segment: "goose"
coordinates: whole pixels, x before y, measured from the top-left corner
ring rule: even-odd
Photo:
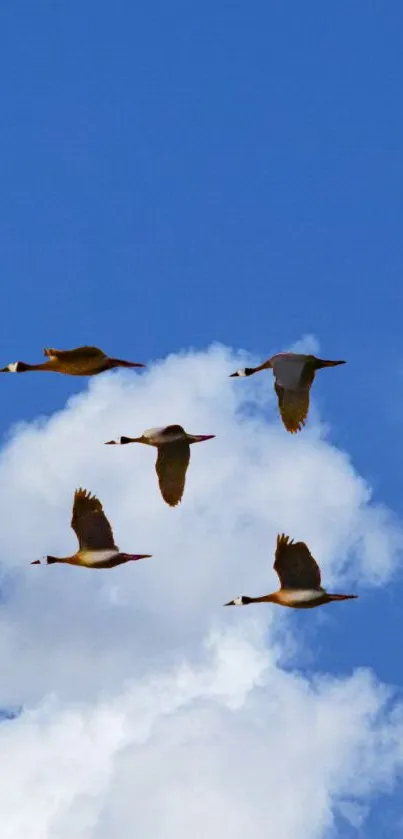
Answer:
[[[279,409],[284,426],[288,432],[295,433],[301,430],[305,424],[308,415],[309,407],[310,389],[318,369],[337,366],[347,362],[339,360],[335,361],[320,359],[312,355],[308,355],[292,353],[278,353],[257,367],[240,369],[229,377],[248,376],[265,369],[272,369],[275,379],[274,386],[278,399]]]
[[[85,489],[80,488],[75,491],[72,513],[71,526],[78,538],[79,548],[75,554],[65,557],[46,556],[46,564],[63,563],[99,569],[111,568],[124,563],[141,559],[151,558],[151,555],[142,555],[122,553],[115,544],[111,526],[105,514],[101,503],[98,498]],[[42,564],[40,560],[35,560],[31,564],[35,565]]]
[[[1,373],[21,373],[29,371],[48,371],[71,375],[84,376],[95,375],[116,367],[132,368],[145,366],[144,364],[131,362],[107,356],[103,351],[96,347],[85,346],[69,350],[60,350],[52,348],[45,348],[43,352],[48,361],[32,365],[21,361],[13,362],[0,369]]]
[[[165,502],[172,507],[178,505],[183,496],[185,485],[186,474],[190,459],[190,444],[196,443],[212,439],[216,435],[195,435],[189,434],[179,425],[175,424],[160,428],[147,429],[140,437],[134,438],[122,436],[117,440],[108,441],[106,445],[140,443],[157,447],[158,452],[156,462],[156,468],[161,494]]]
[[[294,542],[288,535],[282,534],[277,536],[277,545],[275,554],[274,569],[279,577],[280,587],[278,591],[261,597],[255,597],[241,596],[223,605],[226,606],[241,606],[261,602],[271,602],[282,606],[302,609],[311,608],[335,601],[356,599],[359,595],[351,594],[331,594],[321,587],[321,573],[318,565],[304,542]]]

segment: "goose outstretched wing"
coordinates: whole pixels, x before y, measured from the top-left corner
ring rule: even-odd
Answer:
[[[311,554],[306,544],[302,542],[295,542],[283,533],[277,537],[277,544],[275,556],[274,569],[278,575],[280,582],[281,588],[290,589],[308,590],[321,588],[321,574],[319,566]]]
[[[110,524],[103,511],[102,505],[98,498],[86,490],[81,488],[76,490],[74,497],[71,526],[77,536],[79,542],[80,550],[89,550],[118,549],[114,542],[113,532]]]

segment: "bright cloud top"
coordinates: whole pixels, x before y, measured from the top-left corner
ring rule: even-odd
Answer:
[[[324,837],[340,802],[353,819],[363,819],[369,793],[389,787],[402,764],[400,707],[390,712],[387,693],[368,673],[358,671],[349,678],[310,681],[282,669],[290,648],[296,643],[288,616],[275,607],[226,610],[221,605],[236,594],[264,594],[278,585],[271,565],[278,530],[305,541],[322,566],[324,586],[347,585],[358,593],[386,581],[394,571],[402,542],[401,530],[392,513],[371,501],[371,489],[354,469],[347,455],[331,445],[312,410],[308,426],[296,439],[286,434],[278,417],[270,374],[237,383],[227,377],[242,360],[224,347],[213,347],[207,352],[171,356],[140,376],[113,374],[95,379],[57,415],[15,429],[1,455],[0,474],[3,580],[6,597],[1,609],[0,662],[4,674],[1,703],[26,706],[19,720],[0,726],[0,753],[8,766],[7,783],[1,793],[7,839],[72,839],[124,838],[135,829],[137,837],[223,836],[262,836],[267,823],[278,839]],[[154,554],[152,559],[103,573],[60,566],[30,567],[29,561],[47,553],[65,555],[76,549],[69,519],[75,486],[84,486],[99,496],[112,523],[117,543],[124,551]],[[102,443],[123,434],[136,437],[147,427],[179,422],[191,433],[216,434],[216,439],[193,447],[184,498],[178,509],[170,510],[160,498],[154,467],[155,452],[144,446],[108,447]],[[376,756],[382,746],[382,767]]]

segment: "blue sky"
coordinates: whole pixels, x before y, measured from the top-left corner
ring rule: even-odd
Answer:
[[[2,105],[0,235],[1,309],[0,362],[40,360],[43,346],[70,347],[92,342],[114,355],[145,363],[185,349],[203,350],[213,342],[248,350],[263,359],[307,335],[315,335],[324,358],[346,358],[346,367],[318,375],[315,394],[332,443],[349,454],[358,473],[371,483],[375,499],[401,515],[400,427],[403,420],[401,334],[403,252],[402,235],[402,6],[396,2],[323,4],[319,2],[185,3],[88,2],[80,4],[16,1],[0,11],[0,84]],[[369,590],[359,609],[344,609],[342,621],[331,620],[308,625],[306,616],[296,616],[314,649],[313,659],[302,665],[342,674],[362,665],[372,667],[380,680],[401,686],[403,671],[396,651],[401,631],[401,574],[394,587]],[[51,414],[84,386],[78,379],[30,375],[4,377],[1,428],[6,442],[12,423]],[[365,839],[383,836],[381,812],[396,805],[394,797],[374,808]]]

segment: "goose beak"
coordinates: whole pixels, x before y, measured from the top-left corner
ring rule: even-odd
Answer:
[[[144,442],[142,437],[136,438],[131,438],[124,436],[122,436],[117,440],[106,441],[105,445],[122,445],[130,443],[140,442]]]
[[[6,373],[10,372],[9,366],[6,366],[0,369],[0,373]]]
[[[39,560],[34,560],[36,561],[32,561],[30,564],[34,565],[41,564],[41,561]]]
[[[215,438],[217,436],[212,434],[211,434],[209,435],[191,435],[192,437],[192,441],[195,442],[200,442]]]
[[[236,605],[234,601],[235,600],[233,600],[228,602],[222,605],[226,606],[231,606]]]

